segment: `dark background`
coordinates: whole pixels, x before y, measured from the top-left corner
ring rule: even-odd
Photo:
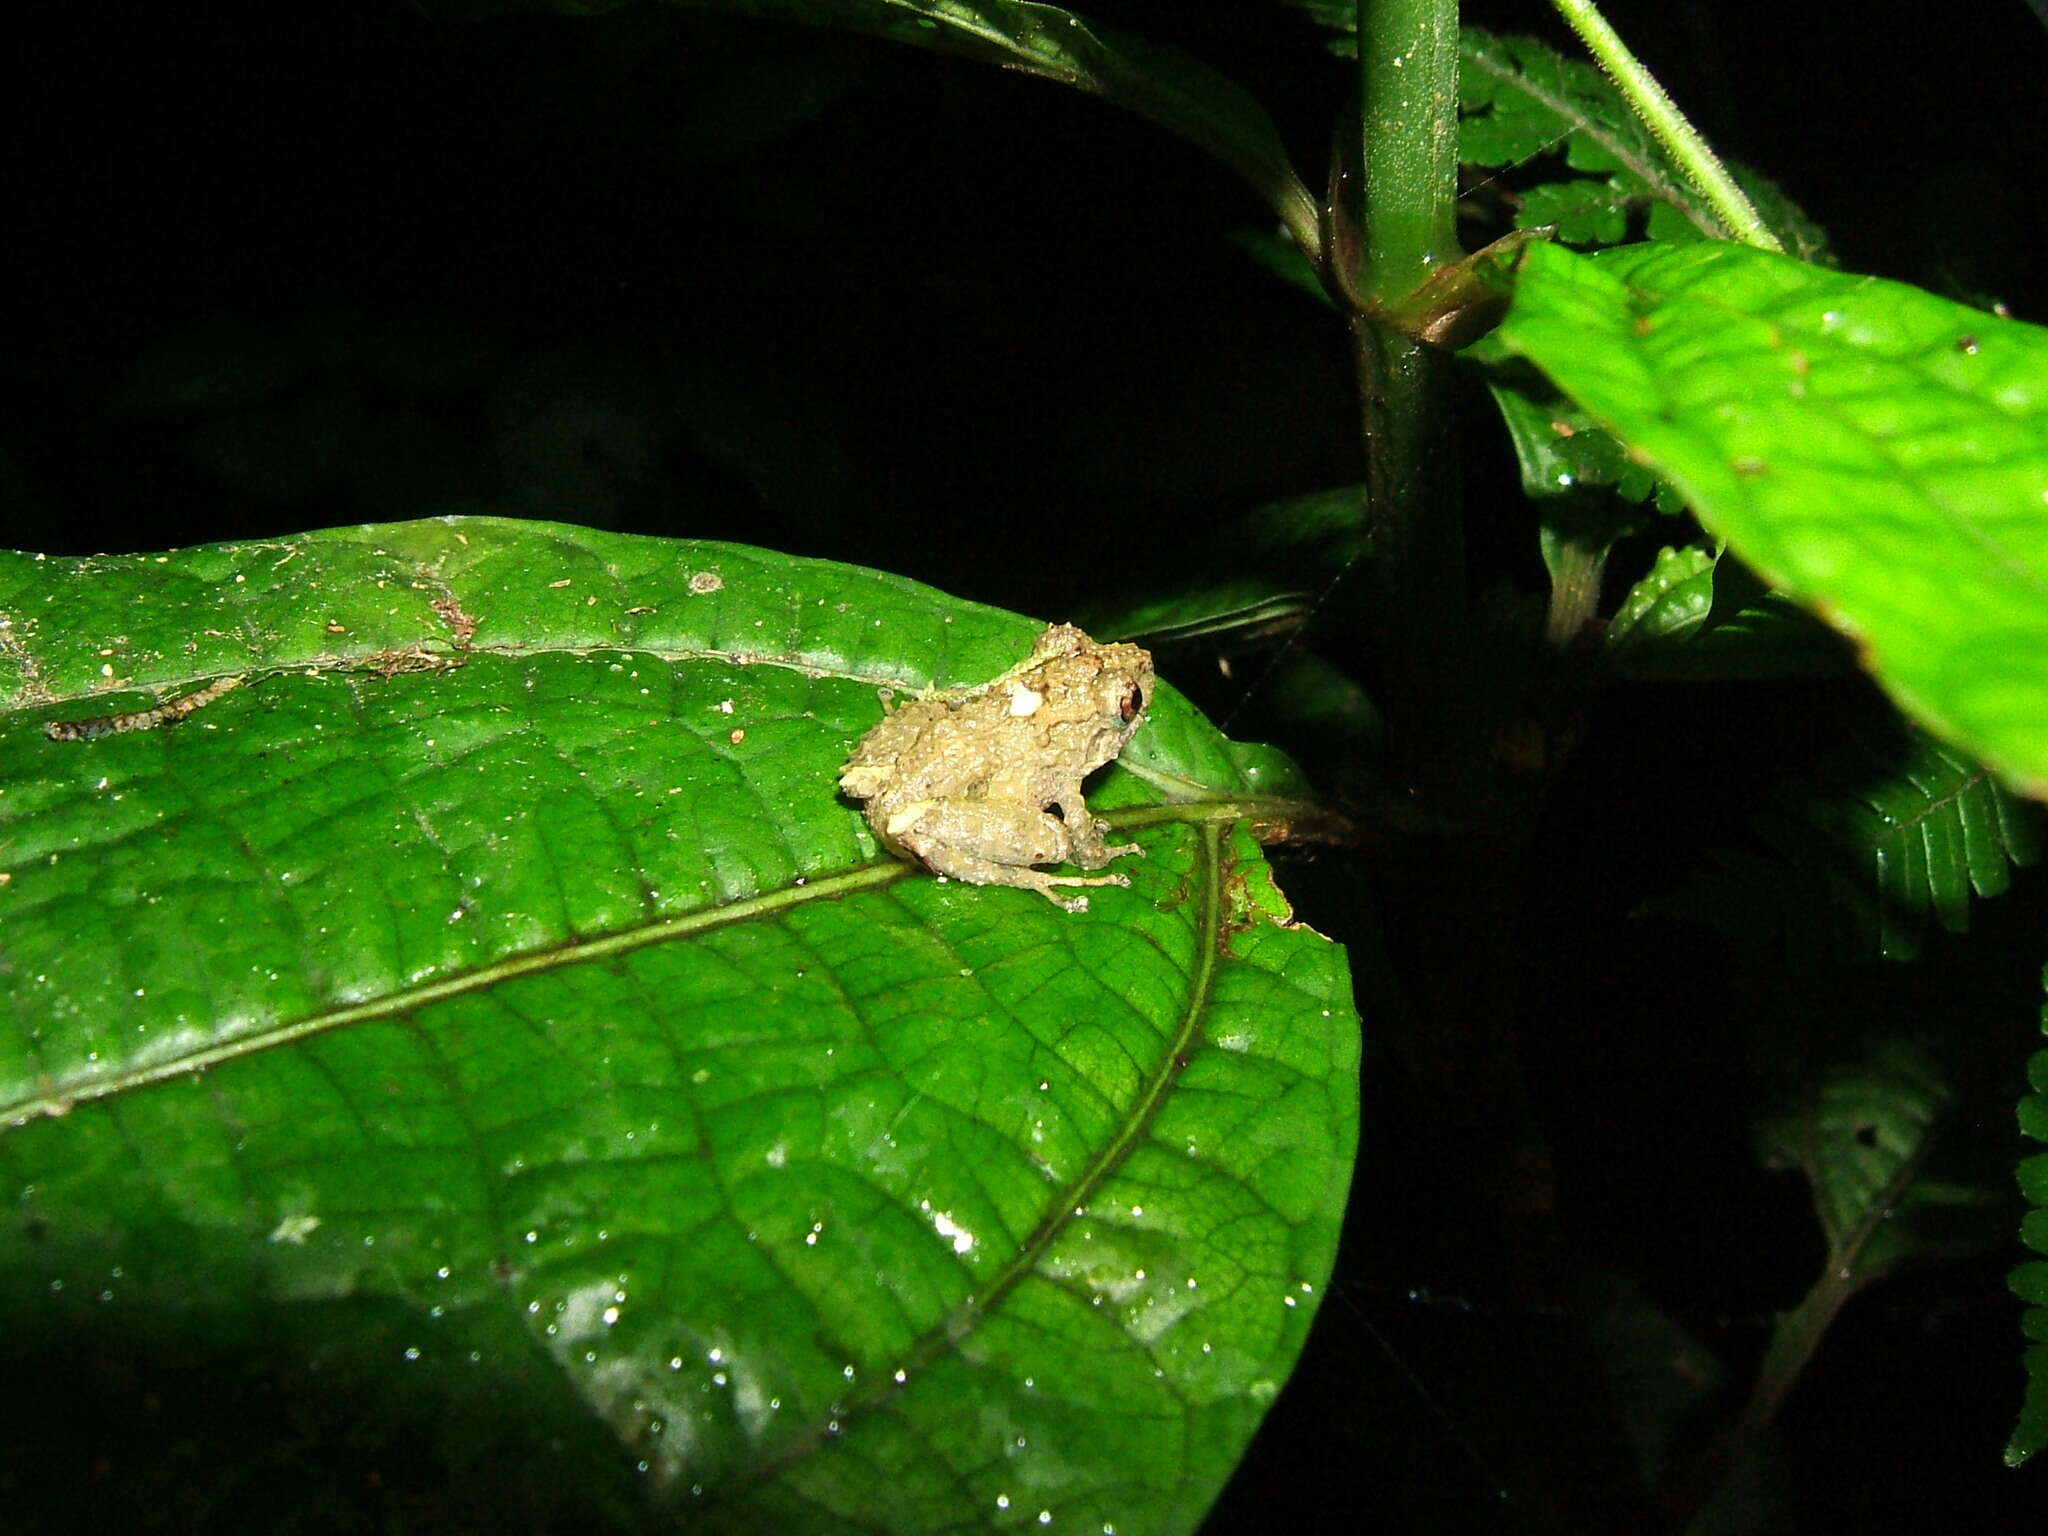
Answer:
[[[0,373],[0,543],[55,553],[116,552],[457,511],[551,518],[637,532],[726,538],[875,565],[1053,619],[1141,582],[1173,547],[1260,502],[1357,478],[1355,415],[1341,330],[1231,243],[1271,218],[1223,169],[1146,123],[1051,84],[881,43],[645,6],[606,16],[446,23],[382,0],[285,6],[51,7],[15,24],[7,81],[5,351]],[[1529,1079],[1554,1124],[1562,1232],[1744,1372],[1820,1256],[1800,1181],[1756,1172],[1740,1126],[1747,1093],[1732,1016],[1764,985],[1758,959],[1722,953],[1683,925],[1627,917],[1670,874],[1614,827],[1724,834],[1784,764],[1753,746],[1808,738],[1818,695],[1794,689],[1616,697],[1595,725],[1548,840],[1544,907],[1531,915]],[[2019,0],[1903,8],[1619,1],[1612,18],[1723,151],[1766,170],[1830,232],[1843,264],[2048,319],[2043,182],[2048,34]],[[1375,1058],[1369,1008],[1365,1163],[1347,1248],[1304,1362],[1214,1519],[1217,1528],[1568,1529],[1582,1467],[1567,1427],[1520,1408],[1515,1389],[1576,1348],[1575,1316],[1529,1302],[1457,1228],[1458,1196],[1433,1182],[1427,1130],[1403,1124],[1400,1067]],[[1800,1530],[2037,1528],[2048,1482],[1997,1464],[2020,1392],[2018,1309],[2002,1285],[2016,1244],[1884,1285],[1853,1304],[1787,1411],[1760,1503]],[[1962,1112],[1996,1168],[2020,1152],[2009,1119],[2037,1003],[2041,895],[2034,881],[1913,972],[1846,973],[1838,988],[1947,1012],[2003,1065]],[[1271,107],[1312,187],[1350,77],[1313,27],[1277,6],[1132,0],[1088,8],[1219,66]],[[1476,416],[1463,442],[1478,567],[1528,581],[1534,538],[1499,438]],[[1357,867],[1335,856],[1285,873],[1318,928],[1355,938]],[[1542,6],[1471,5],[1473,23],[1562,39]],[[1690,993],[1638,1038],[1616,1023],[1675,974]]]

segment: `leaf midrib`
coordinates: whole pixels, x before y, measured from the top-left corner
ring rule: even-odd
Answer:
[[[451,977],[402,988],[380,997],[271,1025],[159,1062],[107,1073],[62,1090],[53,1080],[44,1093],[0,1106],[0,1136],[37,1118],[62,1116],[80,1104],[144,1088],[351,1025],[406,1015],[425,1007],[489,989],[521,977],[620,956],[639,949],[786,911],[801,904],[883,887],[914,873],[911,864],[889,857],[859,868],[716,906],[649,922],[639,927],[507,957]]]
[[[422,1008],[491,989],[518,978],[621,956],[643,948],[782,913],[807,903],[883,888],[920,872],[907,861],[885,856],[854,870],[809,878],[774,891],[645,923],[640,926],[507,957],[455,975],[398,989],[383,996],[283,1021],[165,1059],[64,1084],[45,1075],[41,1092],[0,1105],[0,1136],[42,1117],[62,1117],[79,1105],[153,1086],[352,1025],[405,1016]],[[1207,873],[1220,862],[1215,846],[1222,828],[1288,803],[1239,800],[1133,807],[1104,816],[1111,827],[1132,828],[1178,822],[1197,826]],[[1214,910],[1205,904],[1202,963],[1191,998],[1201,995],[1213,966]]]
[[[793,671],[812,679],[845,681],[878,687],[914,685],[901,669],[865,670],[801,650],[776,652],[698,647],[671,649],[618,639],[575,644],[491,642],[459,646],[443,639],[422,641],[416,653],[436,670],[449,671],[480,657],[513,661],[549,656],[642,658],[665,664],[711,662],[741,667],[764,666]],[[394,649],[387,645],[326,651],[290,660],[260,661],[243,671],[213,669],[178,672],[144,672],[147,682],[130,675],[101,687],[56,691],[31,683],[0,707],[0,716],[73,703],[90,704],[96,711],[125,694],[152,696],[198,688],[227,676],[249,688],[278,677],[384,673]],[[33,661],[33,647],[18,647],[15,654]],[[423,666],[388,674],[393,677],[429,669]]]
[[[1151,1075],[1122,1118],[1118,1129],[1048,1204],[1046,1215],[984,1287],[955,1305],[905,1352],[896,1368],[902,1379],[888,1375],[841,1404],[831,1426],[820,1424],[784,1443],[722,1491],[737,1494],[813,1454],[849,1424],[875,1412],[975,1328],[1027,1274],[1034,1272],[1052,1242],[1074,1221],[1085,1216],[1095,1193],[1121,1166],[1171,1090],[1208,1010],[1222,951],[1224,821],[1201,821],[1194,872],[1202,906],[1194,927],[1195,963],[1179,1024],[1156,1058]]]

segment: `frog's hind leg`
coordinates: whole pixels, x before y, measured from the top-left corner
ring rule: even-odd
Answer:
[[[1119,873],[1099,876],[1077,876],[1049,874],[1035,869],[1008,870],[998,882],[1036,891],[1067,912],[1076,913],[1088,910],[1089,901],[1086,895],[1067,897],[1061,896],[1056,888],[1113,886],[1128,887],[1131,883],[1128,876]]]
[[[1003,885],[1036,891],[1069,911],[1086,910],[1086,897],[1061,897],[1055,888],[1129,884],[1123,875],[1083,876],[1049,874],[1034,866],[1073,863],[1084,869],[1099,868],[1107,859],[1095,856],[1102,846],[1076,850],[1060,819],[1023,803],[961,798],[944,798],[900,806],[877,829],[891,846],[915,858],[936,874],[978,885]]]
[[[1087,911],[1088,903],[1086,896],[1062,897],[1056,887],[1129,886],[1129,877],[1119,874],[1096,876],[1056,875],[1031,867],[995,861],[952,846],[916,850],[920,861],[937,874],[974,885],[1003,885],[1036,891],[1068,912]]]
[[[1093,877],[1048,875],[1035,870],[1027,872],[1035,877],[1029,884],[1029,888],[1034,889],[1068,912],[1086,911],[1089,906],[1088,898],[1084,895],[1067,898],[1060,896],[1052,887],[1083,887],[1106,886],[1128,887],[1131,883],[1128,876],[1120,874]]]

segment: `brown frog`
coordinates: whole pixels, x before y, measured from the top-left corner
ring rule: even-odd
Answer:
[[[1143,722],[1155,678],[1148,652],[1128,642],[1099,645],[1073,624],[1046,628],[1025,660],[992,681],[966,691],[922,697],[890,711],[858,744],[840,775],[840,786],[861,802],[877,837],[892,850],[952,879],[1035,890],[1072,913],[1087,909],[1087,896],[1064,898],[1054,888],[1129,884],[1122,874],[1090,877],[1048,874],[1031,866],[1066,862],[1093,871],[1120,854],[1142,852],[1136,845],[1106,845],[1104,824],[1088,813],[1081,786],[1087,774],[1116,758]]]

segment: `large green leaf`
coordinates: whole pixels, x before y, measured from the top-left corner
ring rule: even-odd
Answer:
[[[1589,258],[1541,245],[1525,256],[1512,310],[1499,335],[1677,487],[1700,518],[1765,578],[1844,632],[1903,710],[2035,794],[2048,794],[2048,471],[2048,333],[1898,284],[1840,274],[1741,246],[1632,247]]]
[[[0,561],[0,1183],[12,1213],[0,1239],[10,1373],[76,1394],[92,1427],[147,1397],[194,1403],[178,1435],[84,1442],[117,1513],[173,1496],[222,1529],[269,1457],[294,1469],[260,1501],[327,1498],[335,1445],[357,1447],[380,1488],[460,1488],[456,1510],[623,1520],[688,1499],[698,1515],[752,1528],[931,1528],[989,1521],[1180,1531],[1199,1519],[1292,1364],[1331,1263],[1355,1133],[1357,1032],[1341,950],[1289,921],[1246,822],[1278,814],[1238,755],[1169,688],[1095,802],[1148,855],[1075,916],[1028,892],[941,883],[882,854],[834,780],[849,747],[881,714],[877,687],[978,682],[1024,654],[1035,626],[883,574],[730,546],[608,536],[562,526],[445,519],[122,559]],[[8,1507],[60,1523],[87,1474],[48,1405],[6,1469]],[[246,683],[181,723],[79,743],[50,740],[45,726],[230,676]],[[265,1381],[270,1409],[231,1412],[202,1383]]]

